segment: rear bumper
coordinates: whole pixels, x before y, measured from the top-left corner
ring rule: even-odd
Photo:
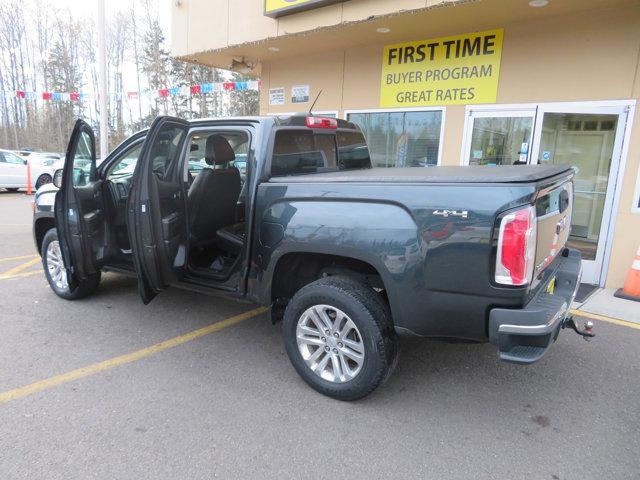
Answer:
[[[580,251],[568,249],[561,256],[559,264],[554,274],[556,281],[556,288],[553,294],[546,293],[546,285],[540,291],[524,308],[516,310],[512,309],[496,308],[491,310],[489,318],[489,341],[498,348],[500,360],[522,364],[528,364],[536,362],[545,354],[549,347],[555,340],[566,318],[571,304],[576,294],[582,272]]]

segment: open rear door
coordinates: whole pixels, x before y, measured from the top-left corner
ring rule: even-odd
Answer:
[[[95,137],[91,128],[85,121],[77,120],[67,148],[61,184],[55,200],[55,213],[57,232],[70,287],[100,271],[106,251],[106,229],[104,213],[104,202],[102,194],[102,182],[98,177],[96,168]]]
[[[186,253],[187,231],[185,222],[186,208],[183,192],[183,183],[180,158],[187,135],[189,123],[181,119],[164,116],[156,119],[149,130],[136,167],[128,199],[128,227],[135,267],[138,275],[139,292],[145,304],[149,303],[156,295],[180,278],[186,265]]]

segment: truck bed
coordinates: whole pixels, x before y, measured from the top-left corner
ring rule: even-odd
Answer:
[[[557,165],[511,165],[494,167],[482,166],[448,166],[421,168],[377,168],[357,170],[350,170],[270,178],[270,182],[277,183],[316,183],[320,182],[341,183],[370,183],[374,182],[397,183],[526,183],[535,182],[568,173],[572,167]]]

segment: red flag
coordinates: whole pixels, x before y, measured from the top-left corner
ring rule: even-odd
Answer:
[[[52,98],[52,93],[50,92],[43,92],[42,95],[42,99],[45,100],[51,100]]]
[[[17,98],[25,98],[25,92],[23,91],[17,91],[16,94]]]
[[[158,92],[159,96],[162,97],[168,97],[169,95],[169,90],[167,89],[159,89]]]
[[[70,92],[70,100],[73,101],[78,101],[80,97],[80,94],[77,92]]]
[[[198,85],[193,85],[190,87],[190,91],[191,95],[199,94],[201,91],[199,83]]]
[[[223,84],[223,88],[226,90],[235,90],[235,83],[233,82],[226,82],[224,83]]]
[[[134,99],[138,97],[138,92],[136,91],[130,91],[132,92],[127,92],[127,97],[130,99]]]

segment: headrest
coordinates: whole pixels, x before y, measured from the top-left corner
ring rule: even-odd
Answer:
[[[208,137],[206,141],[205,154],[205,160],[207,164],[211,165],[228,163],[235,160],[235,154],[229,142],[221,135],[216,134]]]

